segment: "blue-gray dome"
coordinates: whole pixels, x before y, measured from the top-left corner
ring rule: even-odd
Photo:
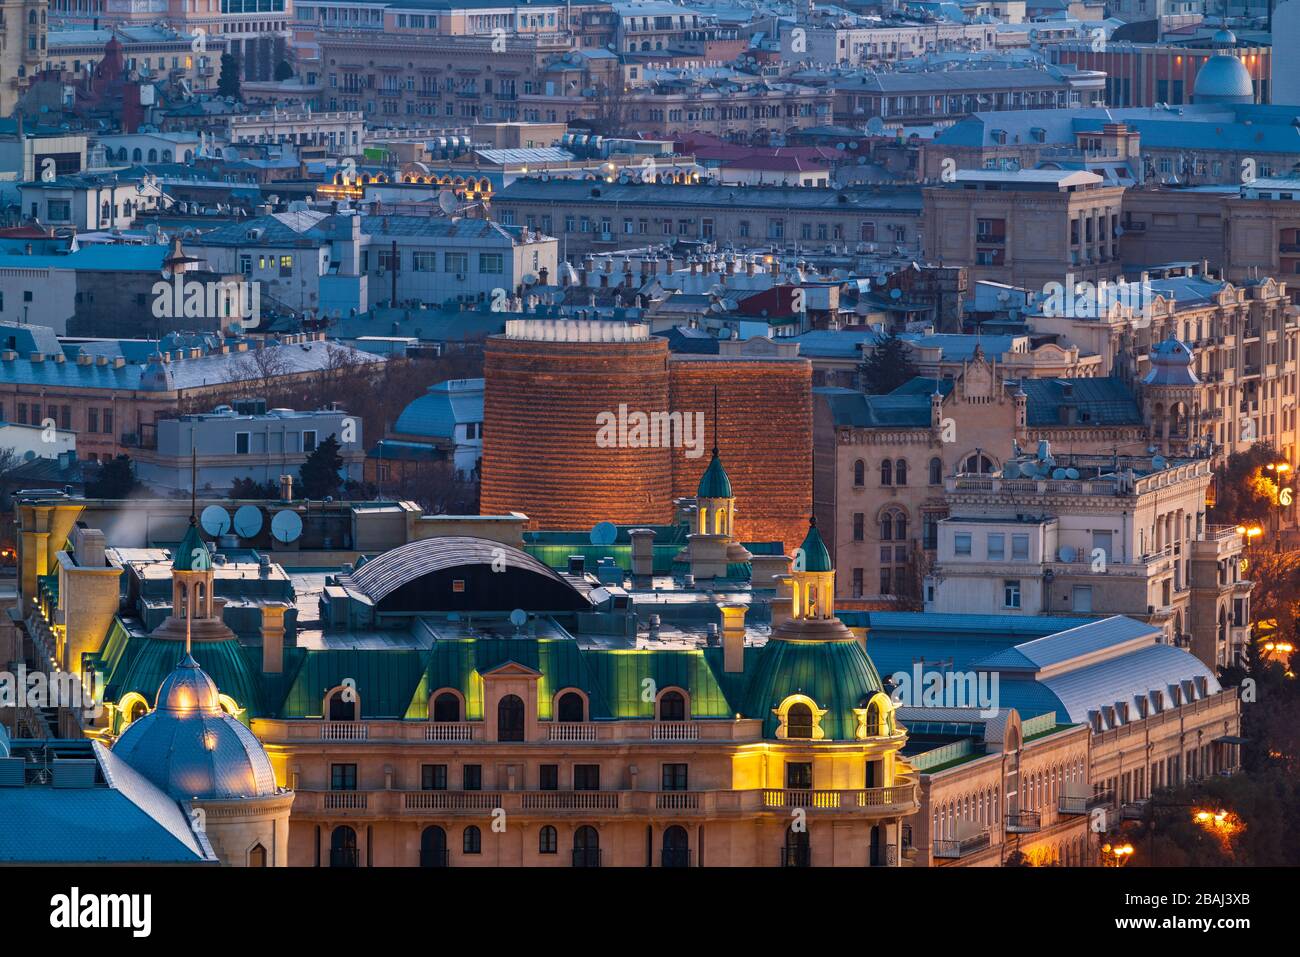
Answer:
[[[1215,49],[1236,47],[1237,39],[1233,32],[1225,28],[1218,31],[1212,36],[1212,45]]]
[[[1227,53],[1219,53],[1209,59],[1197,73],[1193,93],[1193,103],[1254,103],[1254,87],[1249,71],[1237,57]]]
[[[1178,339],[1171,336],[1158,344],[1150,351],[1151,367],[1143,381],[1148,385],[1196,385],[1200,381],[1192,368],[1193,354],[1189,347]]]
[[[176,800],[257,798],[274,794],[278,791],[270,759],[253,733],[221,708],[216,685],[188,654],[160,686],[155,709],[129,725],[114,746],[112,752]]]

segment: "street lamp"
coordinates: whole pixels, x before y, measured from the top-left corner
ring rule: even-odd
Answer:
[[[1292,492],[1289,488],[1283,489],[1282,484],[1291,468],[1286,461],[1268,463],[1264,468],[1270,473],[1269,477],[1275,489],[1275,504],[1276,508],[1273,512],[1273,527],[1276,553],[1281,551],[1280,532],[1280,509],[1290,506],[1292,499]]]
[[[1101,850],[1103,857],[1101,866],[1121,867],[1125,865],[1134,852],[1134,848],[1131,843],[1117,844],[1106,843],[1102,845]]]

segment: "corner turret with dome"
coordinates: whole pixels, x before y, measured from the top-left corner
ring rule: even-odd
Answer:
[[[260,863],[275,866],[287,863],[287,821],[293,794],[279,787],[269,756],[252,731],[223,709],[217,685],[192,657],[188,644],[183,658],[158,688],[155,708],[131,723],[111,748],[114,754],[175,800],[203,809],[204,832],[220,858],[228,864]]]

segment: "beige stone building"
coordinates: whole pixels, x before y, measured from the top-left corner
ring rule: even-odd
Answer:
[[[923,248],[926,258],[943,264],[969,266],[971,281],[992,280],[1033,289],[1067,281],[1067,273],[1092,282],[1116,279],[1121,273],[1119,230],[1124,187],[1107,185],[1101,176],[1088,171],[1039,169],[1010,171],[952,169],[952,181],[924,189]]]
[[[0,116],[9,116],[30,80],[40,68],[46,52],[48,4],[39,0],[3,0],[0,4]]]
[[[1008,386],[1002,366],[978,353],[950,381],[919,378],[889,396],[868,396],[849,389],[817,389],[814,407],[814,506],[840,570],[839,597],[846,599],[885,595],[919,602],[922,573],[937,547],[938,523],[949,513],[946,479],[957,473],[992,474],[1014,455],[1015,444],[1028,450],[1044,439],[1055,449],[1074,451],[1144,450],[1148,436],[1135,400],[1123,384],[1111,378],[1029,379]]]

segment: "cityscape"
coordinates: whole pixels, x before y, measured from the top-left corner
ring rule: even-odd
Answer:
[[[824,869],[1071,871],[1094,887],[1129,888],[1139,871],[1300,866],[1300,695],[1293,668],[1300,602],[1300,355],[1300,0],[131,0],[0,0],[0,865],[178,867],[240,879],[231,869],[661,868]],[[110,927],[71,882],[52,903],[51,927]],[[1249,928],[1216,905],[1205,926]]]

